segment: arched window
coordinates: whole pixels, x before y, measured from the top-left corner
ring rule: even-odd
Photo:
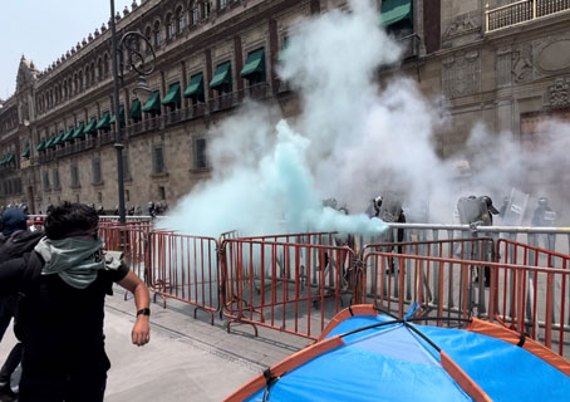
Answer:
[[[87,89],[90,85],[90,68],[88,64],[85,69],[85,86]]]
[[[162,42],[162,37],[160,29],[160,22],[158,21],[156,21],[154,25],[153,38],[154,45],[157,47],[160,47]]]
[[[78,76],[78,91],[82,91],[83,89],[83,73],[80,69]]]
[[[145,30],[145,37],[147,38],[148,42],[148,43],[152,43],[152,28],[149,26],[147,26]],[[150,53],[151,51],[150,46],[147,45],[149,44],[145,44],[146,48],[146,53]]]
[[[200,4],[200,11],[201,17],[202,19],[206,19],[209,17],[211,9],[211,5],[209,1],[202,1]]]
[[[92,85],[95,84],[95,65],[93,61],[91,64],[91,76],[90,80]]]
[[[196,6],[192,9],[191,18],[191,24],[194,26],[198,24],[199,22],[199,10],[197,6]]]
[[[74,75],[73,89],[73,93],[74,95],[78,93],[79,89],[79,85],[78,78],[77,74]]]
[[[172,14],[169,14],[166,19],[166,37],[167,41],[169,41],[173,39],[174,35],[174,22],[172,16]]]
[[[64,80],[63,89],[64,94],[64,98],[67,99],[68,97],[68,84],[67,80]]]
[[[176,12],[176,23],[177,33],[180,34],[182,33],[186,26],[186,15],[183,10],[182,7],[179,7]]]
[[[109,57],[107,53],[105,53],[104,58],[103,65],[103,69],[104,69],[103,73],[105,77],[109,74]]]
[[[101,81],[103,77],[103,60],[100,58],[99,58],[97,63],[97,70],[98,80]]]

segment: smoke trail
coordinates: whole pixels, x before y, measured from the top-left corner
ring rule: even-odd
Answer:
[[[380,67],[387,65],[395,66],[402,54],[399,45],[378,26],[378,11],[370,0],[350,1],[352,12],[347,14],[337,10],[298,22],[298,33],[293,33],[278,71],[301,98],[301,114],[294,119],[274,125],[281,113],[276,106],[246,104],[233,117],[211,130],[208,154],[213,170],[211,179],[196,185],[172,213],[173,217],[161,225],[188,233],[216,236],[225,231],[237,229],[245,234],[257,235],[290,231],[336,230],[364,234],[381,233],[385,226],[378,220],[371,220],[362,214],[371,198],[379,193],[394,192],[401,198],[407,215],[414,220],[450,223],[458,197],[469,195],[491,195],[498,202],[516,186],[528,192],[540,191],[541,186],[524,179],[546,170],[545,178],[554,180],[568,164],[563,152],[570,144],[561,137],[570,130],[566,127],[550,125],[548,130],[551,143],[538,150],[524,150],[511,133],[492,134],[481,124],[474,127],[464,150],[443,161],[435,150],[453,137],[442,135],[449,127],[449,120],[439,106],[440,100],[426,98],[413,80],[394,73],[380,87],[378,80]],[[323,206],[320,200],[334,196],[354,214],[348,216]],[[468,175],[459,175],[455,163],[459,159],[469,163]]]

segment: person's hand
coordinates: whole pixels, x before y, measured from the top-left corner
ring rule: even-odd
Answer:
[[[143,346],[150,341],[150,334],[149,317],[147,316],[139,315],[132,331],[132,344],[139,346]]]

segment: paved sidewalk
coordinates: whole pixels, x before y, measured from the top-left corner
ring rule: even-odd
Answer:
[[[167,310],[158,304],[152,304],[151,329],[151,342],[144,347],[139,348],[132,345],[130,339],[135,307],[132,299],[124,301],[124,295],[117,291],[115,296],[107,298],[106,318],[107,352],[112,362],[106,393],[106,402],[169,401],[219,401],[271,365],[312,342],[304,339],[269,330],[259,329],[259,337],[254,337],[251,326],[233,326],[231,335],[227,333],[222,321],[217,318],[214,326],[210,325],[210,316],[203,312],[198,312],[198,319],[193,319],[193,308],[184,304],[169,300]],[[4,361],[15,340],[10,327],[0,346],[0,362]]]

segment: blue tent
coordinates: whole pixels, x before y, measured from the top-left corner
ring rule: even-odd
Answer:
[[[353,306],[338,314],[329,325],[318,342],[272,367],[226,399],[232,401],[470,401],[565,401],[570,400],[570,362],[541,345],[514,332],[494,324],[474,319],[470,320],[465,330],[413,324],[413,310],[402,321],[379,313],[370,306]]]

